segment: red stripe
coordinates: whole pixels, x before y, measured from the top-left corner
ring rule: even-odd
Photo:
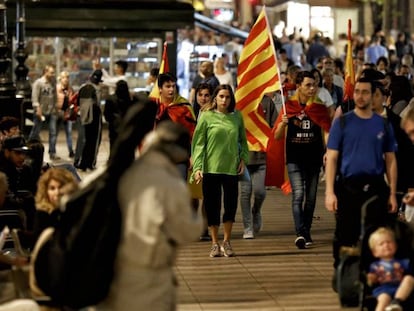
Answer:
[[[242,98],[238,100],[236,105],[238,110],[242,110],[244,109],[251,103],[261,95],[267,87],[273,85],[279,81],[279,79],[278,75],[275,75],[272,79],[267,81],[253,89],[245,96]]]
[[[271,56],[266,59],[265,59],[260,63],[248,71],[246,71],[242,78],[239,82],[239,85],[243,85],[246,84],[253,79],[273,67],[276,69],[276,62],[275,57]]]
[[[248,67],[254,58],[259,57],[260,55],[263,51],[271,46],[270,43],[270,39],[268,38],[267,37],[266,41],[261,44],[253,53],[249,55],[243,60],[239,63],[238,68],[238,75],[241,76],[245,71]],[[273,57],[274,59],[274,54]]]
[[[254,25],[251,29],[249,34],[248,37],[245,42],[245,46],[246,46],[258,36],[262,31],[266,30],[267,27],[266,20],[263,15],[263,18],[257,20]]]

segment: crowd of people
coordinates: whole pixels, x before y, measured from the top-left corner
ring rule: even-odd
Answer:
[[[43,75],[33,83],[32,101],[34,112],[32,129],[26,140],[19,127],[20,120],[5,116],[0,121],[1,142],[0,153],[0,190],[0,219],[4,210],[12,211],[13,220],[0,223],[20,230],[26,247],[32,249],[44,228],[59,226],[60,199],[81,187],[79,173],[95,171],[102,134],[103,117],[108,124],[111,157],[116,148],[121,126],[131,108],[149,95],[156,85],[157,93],[148,99],[158,106],[153,119],[154,129],[140,145],[137,160],[120,182],[118,192],[125,225],[117,263],[118,269],[114,284],[131,283],[128,288],[114,286],[101,307],[119,310],[124,304],[146,306],[152,310],[171,310],[176,303],[172,268],[176,245],[196,239],[212,242],[207,253],[211,258],[236,256],[231,241],[238,206],[241,206],[244,240],[259,237],[263,222],[261,210],[266,196],[266,186],[273,184],[267,177],[273,168],[266,152],[249,151],[243,117],[238,110],[234,94],[237,86],[226,66],[225,56],[202,62],[187,99],[180,95],[175,75],[152,70],[147,91],[139,96],[130,94],[127,81],[127,62],[120,60],[115,63],[115,76],[111,76],[96,62],[88,80],[75,92],[70,86],[68,72],[61,72],[56,85],[54,67],[48,64]],[[260,109],[273,135],[277,152],[283,154],[281,174],[286,176],[290,191],[293,222],[292,241],[298,249],[303,250],[313,246],[312,229],[318,185],[325,178],[325,207],[335,214],[336,226],[333,238],[334,269],[339,265],[341,247],[357,245],[361,231],[361,208],[369,201],[364,226],[389,227],[397,220],[397,213],[405,204],[407,212],[414,203],[414,97],[412,80],[413,52],[411,43],[400,41],[396,44],[398,63],[392,58],[389,46],[384,46],[379,33],[373,36],[371,44],[354,46],[354,62],[356,77],[352,98],[344,101],[345,88],[343,63],[345,55],[337,57],[317,35],[308,45],[301,44],[293,35],[281,41],[278,53],[283,89],[274,93],[265,94],[261,99]],[[401,310],[413,287],[413,256],[404,268],[401,289],[386,294],[380,289],[373,293],[378,296],[378,310]],[[393,244],[398,239],[388,228],[374,234],[370,243],[374,255],[384,261],[394,260],[394,251],[383,255],[379,248],[381,239]],[[69,161],[63,161],[55,149],[60,124],[65,130]],[[45,166],[40,132],[45,126],[48,132],[49,158],[52,162]],[[0,262],[7,265],[27,265],[27,259],[18,255],[14,257],[0,256]],[[101,85],[109,86],[110,94],[105,100],[105,108],[101,107]],[[66,111],[77,106],[75,119],[68,119]],[[136,252],[137,244],[141,253],[135,261],[125,254]],[[72,124],[77,132],[76,148],[72,142]],[[368,278],[372,284],[380,283],[377,276],[370,274]],[[195,217],[200,207],[203,221]],[[146,285],[150,282],[156,283],[156,290]],[[142,300],[137,302],[137,292]]]

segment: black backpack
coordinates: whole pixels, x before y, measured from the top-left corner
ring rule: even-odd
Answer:
[[[87,186],[74,193],[65,205],[65,210],[62,214],[60,221],[52,236],[39,251],[35,263],[35,275],[38,286],[46,295],[50,296],[55,305],[76,308],[96,305],[107,296],[114,274],[114,264],[121,235],[121,212],[117,197],[117,187],[119,179],[123,173],[134,161],[135,148],[139,145],[145,134],[153,129],[156,110],[156,103],[146,100],[144,104],[139,103],[131,108],[125,118],[120,135],[115,143],[114,153],[109,160],[106,171]]]

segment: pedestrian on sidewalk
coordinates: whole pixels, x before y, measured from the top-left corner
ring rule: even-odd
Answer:
[[[249,159],[248,164],[246,167],[245,174],[240,181],[240,204],[242,213],[244,230],[243,235],[243,239],[253,239],[255,235],[261,230],[262,224],[261,208],[266,196],[265,178],[266,174],[266,153],[258,151],[249,151]],[[269,95],[264,95],[261,104],[264,113],[264,117],[270,128],[273,128],[273,125],[278,116],[276,106]],[[253,193],[253,206],[251,201],[252,197]]]
[[[78,137],[78,140],[83,140],[83,147],[81,153],[81,159],[74,158],[80,162],[75,162],[75,166],[83,171],[96,169],[95,168],[98,152],[101,140],[102,128],[102,113],[100,105],[100,89],[99,85],[102,81],[102,70],[95,70],[90,77],[88,82],[81,86],[79,90],[79,95],[78,97],[80,113],[80,120],[83,135]]]
[[[368,78],[361,78],[355,83],[354,96],[355,108],[333,122],[327,146],[326,165],[326,180],[325,207],[336,215],[336,226],[334,235],[333,246],[334,268],[338,266],[340,259],[339,253],[341,246],[355,246],[359,240],[361,228],[361,208],[369,200],[376,197],[374,204],[369,204],[365,213],[364,227],[385,225],[391,218],[388,213],[397,213],[396,186],[397,182],[396,145],[393,129],[383,117],[372,111],[373,96],[375,91],[375,82]],[[383,177],[386,173],[388,185]],[[333,284],[336,283],[334,274]]]
[[[74,157],[73,145],[72,140],[72,120],[65,120],[63,115],[65,110],[70,107],[69,100],[74,94],[74,89],[70,86],[69,81],[69,72],[63,70],[59,75],[59,82],[56,87],[57,93],[57,103],[58,117],[56,127],[56,135],[58,135],[59,128],[63,125],[65,131],[67,147],[68,149],[68,154],[70,158]]]
[[[275,139],[284,141],[285,148],[279,151],[285,151],[288,176],[292,189],[292,210],[295,226],[296,235],[295,244],[300,250],[312,245],[311,229],[316,201],[316,197],[320,171],[322,166],[325,142],[330,128],[331,121],[327,107],[316,95],[317,88],[315,78],[311,72],[306,71],[302,71],[297,74],[296,80],[297,90],[295,94],[287,100],[285,105],[286,109],[283,114],[280,114],[276,122]]]
[[[197,182],[203,182],[203,195],[209,229],[212,239],[212,245],[209,257],[218,257],[223,254],[227,257],[235,256],[230,242],[232,229],[236,214],[238,199],[238,177],[244,173],[245,165],[248,161],[248,149],[245,129],[241,113],[235,110],[235,100],[231,85],[219,85],[213,93],[212,103],[209,109],[201,113],[194,133],[192,145],[193,174],[192,178]],[[224,229],[224,240],[220,247],[218,240],[218,232],[220,224],[222,193],[224,212],[222,220]]]
[[[56,147],[57,131],[56,129],[58,116],[57,103],[56,81],[55,76],[55,68],[51,65],[47,65],[44,69],[42,76],[33,83],[32,92],[32,104],[34,112],[33,115],[33,126],[28,139],[29,141],[35,139],[40,141],[40,131],[41,131],[43,122],[47,122],[49,129],[49,156],[51,160],[57,160],[61,159],[56,154]]]

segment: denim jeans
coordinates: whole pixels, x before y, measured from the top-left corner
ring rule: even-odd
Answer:
[[[265,180],[266,168],[265,164],[260,165],[252,165],[248,166],[243,177],[239,179],[240,185],[240,204],[242,212],[243,225],[245,230],[253,230],[252,223],[252,213],[259,213],[266,196]],[[251,204],[251,200],[252,194],[254,195],[253,200],[253,205]]]
[[[287,166],[289,178],[292,189],[292,210],[295,226],[296,236],[302,236],[308,239],[310,238],[310,233],[315,207],[317,190],[320,171],[320,166],[305,165],[301,165],[294,163],[288,163]]]
[[[56,150],[57,132],[57,128],[58,116],[59,115],[53,114],[50,115],[45,118],[49,125],[49,154],[56,154]]]
[[[41,141],[40,137],[40,133],[42,126],[42,119],[41,121],[35,113],[33,116],[33,126],[30,132],[28,139],[30,141],[32,140],[36,140]]]
[[[57,122],[57,134],[62,124],[65,132],[66,142],[68,150],[69,153],[73,152],[72,132],[72,121],[66,121],[62,118],[59,118]]]

